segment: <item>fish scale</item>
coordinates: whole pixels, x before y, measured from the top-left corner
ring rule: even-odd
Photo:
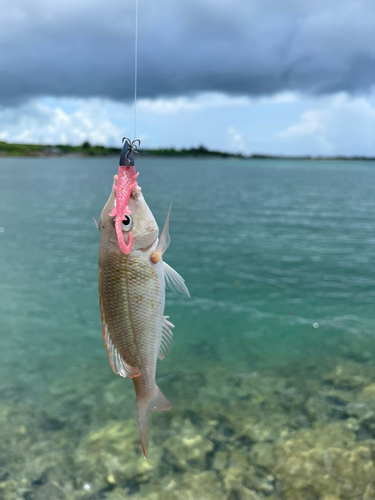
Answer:
[[[164,280],[162,263],[153,266],[159,270],[151,268],[149,261],[149,256],[133,255],[140,252],[136,250],[132,255],[118,254],[110,254],[102,258],[101,270],[103,278],[101,290],[107,325],[111,333],[111,339],[117,351],[132,367],[144,367],[141,377],[145,381],[147,375],[155,374],[156,364],[156,358],[160,347],[162,320],[164,308],[164,300],[160,300],[159,297],[164,297]]]

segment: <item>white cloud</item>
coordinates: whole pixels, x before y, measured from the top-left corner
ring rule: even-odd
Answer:
[[[322,112],[319,110],[310,110],[303,113],[303,114],[299,123],[296,124],[289,127],[284,131],[279,134],[284,137],[302,136],[306,136],[318,133],[324,133],[325,127],[322,122]]]
[[[279,138],[284,140],[291,150],[295,150],[300,154],[333,154],[356,155],[375,155],[375,91],[366,96],[351,96],[346,93],[339,93],[334,95],[308,100],[309,109],[302,113],[298,122],[293,124],[277,134]]]
[[[36,100],[16,108],[0,108],[0,140],[9,142],[54,144],[59,143],[77,145],[88,139],[92,144],[106,144],[117,143],[121,133],[117,126],[112,122],[106,111],[101,105],[100,100],[91,100],[85,101],[67,100],[67,107],[71,106],[78,108],[69,113],[60,106],[65,103],[56,101],[54,107],[49,106],[44,100]]]
[[[138,137],[143,141],[148,140],[148,147],[168,147],[172,145],[179,147],[190,147],[203,143],[212,148],[246,152],[243,138],[233,125],[228,133],[228,116],[235,116],[245,111],[250,112],[254,107],[261,108],[265,106],[283,106],[296,100],[296,94],[283,93],[268,97],[252,98],[245,96],[230,96],[220,93],[203,93],[188,97],[145,99],[139,99],[137,105]],[[0,108],[0,140],[11,142],[51,144],[68,143],[75,145],[87,140],[94,144],[119,145],[122,136],[133,136],[134,104],[126,104],[105,99],[81,99],[45,97],[16,107]],[[218,142],[210,142],[210,133]]]
[[[333,155],[339,154],[352,155],[375,155],[375,90],[367,95],[353,96],[343,93],[314,98],[295,93],[281,94],[266,98],[232,97],[217,93],[196,95],[191,97],[149,100],[142,99],[138,102],[137,125],[138,136],[142,141],[142,146],[147,148],[168,147],[190,147],[202,144],[211,149],[246,153]],[[0,108],[0,141],[53,144],[62,143],[79,144],[86,140],[94,144],[113,145],[120,146],[123,135],[133,138],[133,106],[104,99],[58,99],[50,97],[36,100],[15,108]]]

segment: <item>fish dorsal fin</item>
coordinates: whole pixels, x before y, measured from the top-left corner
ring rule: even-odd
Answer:
[[[167,355],[171,349],[173,344],[173,334],[171,328],[175,327],[174,326],[171,322],[168,321],[169,316],[163,316],[162,333],[160,348],[158,356],[159,359],[164,359]]]
[[[189,292],[185,284],[185,280],[172,268],[165,262],[163,262],[165,281],[166,288],[178,292],[185,293],[190,297]]]
[[[164,227],[160,237],[157,245],[155,249],[150,256],[150,260],[155,264],[160,262],[164,253],[168,248],[170,244],[171,240],[169,233],[169,218],[172,204],[170,206]]]
[[[171,240],[171,238],[169,234],[169,218],[172,204],[171,203],[168,213],[164,226],[163,230],[159,239],[158,246],[157,244],[156,252],[160,252],[162,256],[168,248],[170,244]]]

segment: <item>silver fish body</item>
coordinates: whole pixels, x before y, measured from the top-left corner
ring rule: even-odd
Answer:
[[[115,205],[115,194],[113,190],[102,212],[99,224],[100,234],[99,265],[99,288],[104,340],[114,372],[124,377],[132,378],[136,393],[139,430],[144,454],[147,458],[149,436],[147,416],[150,412],[167,410],[171,408],[170,403],[157,386],[155,381],[157,358],[165,358],[173,344],[172,325],[164,315],[166,281],[170,288],[189,294],[182,278],[162,260],[162,254],[169,245],[168,220],[159,241],[158,237],[159,230],[153,215],[146,203],[138,186],[131,194],[128,205],[131,211],[133,242],[130,254],[124,254],[121,250],[117,239],[113,217],[109,216]],[[124,238],[126,244],[129,231],[125,227]]]

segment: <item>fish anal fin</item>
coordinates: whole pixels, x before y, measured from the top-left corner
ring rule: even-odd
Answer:
[[[168,320],[169,316],[163,316],[162,333],[161,342],[159,351],[158,358],[162,360],[167,356],[171,349],[173,345],[173,333],[171,329],[175,326]]]
[[[165,282],[166,288],[178,292],[185,293],[190,297],[189,292],[185,284],[185,280],[172,268],[165,262],[163,262]]]

